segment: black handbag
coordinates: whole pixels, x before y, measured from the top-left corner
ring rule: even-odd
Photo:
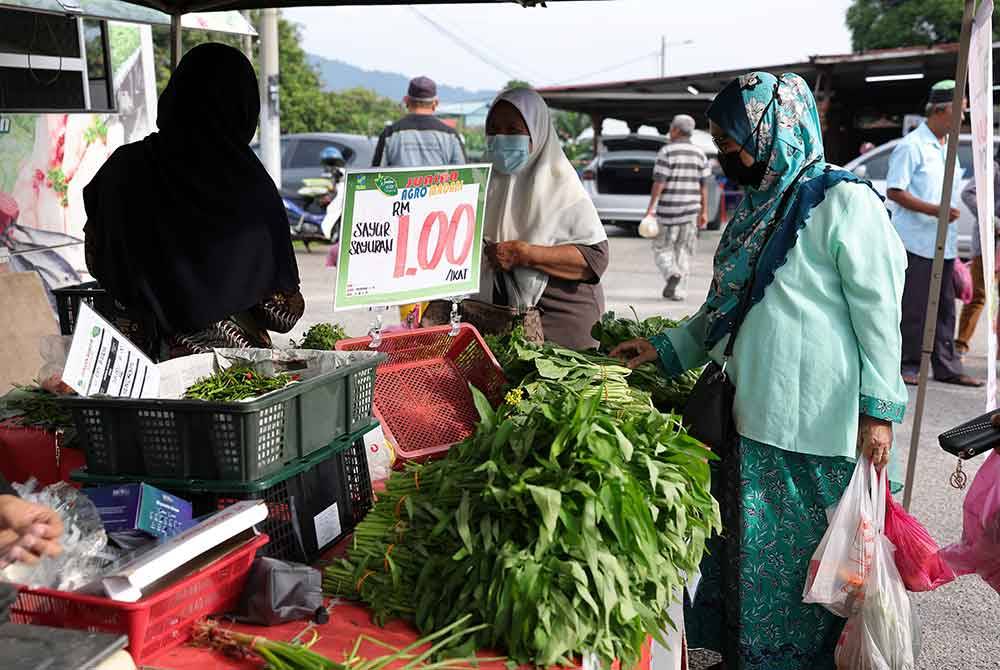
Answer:
[[[723,365],[712,362],[704,369],[690,395],[683,412],[684,422],[690,435],[704,444],[720,455],[734,444],[737,434],[733,413],[735,397],[735,388],[726,373],[726,366],[732,354],[736,335],[746,313],[741,301],[741,315],[735,323],[725,350]]]
[[[939,436],[939,443],[943,450],[964,460],[973,458],[1000,445],[1000,429],[993,424],[993,418],[1000,413],[1000,410],[995,410],[949,430]]]
[[[722,455],[730,450],[738,436],[733,414],[736,389],[726,373],[727,365],[732,356],[737,335],[752,304],[752,296],[756,273],[756,264],[747,282],[739,307],[739,311],[732,327],[721,365],[713,361],[705,367],[685,405],[683,416],[689,434],[710,448],[718,455]],[[777,220],[782,220],[790,198],[800,178],[817,161],[813,161],[803,168],[786,190],[776,211]],[[779,226],[775,226],[768,234],[762,245],[763,250]]]

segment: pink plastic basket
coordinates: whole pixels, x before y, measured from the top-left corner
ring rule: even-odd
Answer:
[[[129,637],[129,650],[138,665],[154,654],[184,643],[191,638],[192,625],[198,620],[209,615],[225,613],[236,607],[257,550],[268,543],[268,536],[262,534],[173,585],[135,603],[118,602],[105,598],[46,589],[23,589],[11,609],[11,622],[121,634]]]
[[[474,386],[486,396],[494,406],[499,404],[506,381],[501,368],[476,329],[468,324],[461,324],[457,335],[452,336],[450,325],[383,335],[378,351],[386,355],[388,359],[377,367],[374,404],[377,417],[395,443],[400,461],[423,461],[444,455],[452,445],[472,436],[479,419],[469,386]],[[369,350],[370,337],[339,341],[335,347],[339,350]]]

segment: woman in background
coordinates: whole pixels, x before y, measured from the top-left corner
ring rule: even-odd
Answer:
[[[545,339],[568,348],[582,350],[596,345],[589,332],[604,312],[605,302],[600,280],[609,263],[608,243],[604,227],[573,166],[566,157],[552,123],[550,111],[541,97],[534,90],[523,88],[505,91],[495,100],[487,118],[487,157],[494,165],[486,205],[485,237],[488,263],[484,265],[481,294],[482,300],[521,309],[539,308]]]

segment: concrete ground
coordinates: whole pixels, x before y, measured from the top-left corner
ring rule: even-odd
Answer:
[[[922,630],[918,670],[945,670],[1000,669],[1000,596],[977,577],[970,575],[932,593],[913,595]],[[957,541],[961,536],[963,492],[953,489],[948,482],[957,461],[937,447],[938,434],[984,412],[984,392],[974,389],[962,389],[931,382],[920,439],[912,511],[941,545]],[[642,318],[656,314],[678,317],[697,311],[710,283],[712,257],[720,235],[710,232],[701,239],[688,286],[689,300],[683,303],[666,302],[660,297],[663,283],[654,265],[649,242],[610,228],[612,262],[604,281],[608,308],[625,314],[633,306]],[[315,248],[311,254],[299,251],[298,257],[308,311],[293,336],[314,323],[333,320],[342,323],[352,336],[366,333],[371,315],[365,311],[333,315],[332,304],[334,270],[325,267],[325,248]],[[896,457],[906,459],[908,455],[916,393],[912,390],[908,420],[896,431]],[[968,373],[985,378],[985,334],[980,329],[974,350],[967,360]],[[971,480],[983,458],[964,464]],[[386,323],[399,322],[394,309],[386,314]]]

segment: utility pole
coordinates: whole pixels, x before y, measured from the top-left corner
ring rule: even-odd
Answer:
[[[668,65],[669,48],[676,46],[689,46],[694,44],[694,40],[687,40],[668,42],[665,35],[661,37],[660,56],[660,77],[663,78],[667,77]]]
[[[280,131],[278,10],[271,8],[261,10],[261,16],[259,32],[260,42],[260,80],[261,94],[260,143],[262,162],[272,178],[280,189],[281,181]]]
[[[660,61],[660,78],[666,78],[667,60],[667,39],[664,34],[661,38]]]

